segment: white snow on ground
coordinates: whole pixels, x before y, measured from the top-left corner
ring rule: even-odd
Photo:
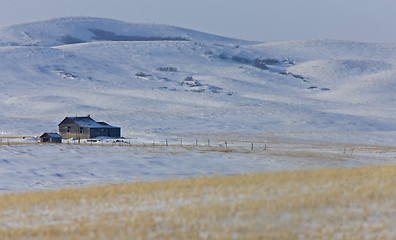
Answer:
[[[393,150],[373,146],[327,145],[313,145],[306,143],[255,143],[251,151],[251,144],[246,142],[228,142],[226,147],[224,142],[211,142],[211,147],[205,146],[206,143],[201,141],[197,147],[192,141],[186,146],[186,140],[183,147],[177,145],[167,146],[153,146],[149,144],[137,146],[116,143],[112,145],[96,143],[92,145],[65,144],[61,145],[20,145],[0,146],[0,192],[54,189],[54,188],[108,183],[155,180],[170,178],[181,178],[206,175],[225,175],[275,171],[296,170],[324,167],[347,167],[396,163]]]
[[[258,43],[220,37],[177,27],[151,24],[132,24],[109,19],[77,17],[53,19],[0,27],[0,138],[38,136],[45,132],[57,131],[57,125],[67,116],[90,114],[95,120],[121,127],[123,136],[139,143],[181,138],[244,143],[258,142],[317,143],[340,145],[349,144],[394,146],[396,129],[395,108],[396,44],[381,44],[326,40],[296,41],[272,43]],[[192,176],[198,174],[227,174],[256,171],[292,169],[302,160],[305,166],[321,166],[334,165],[301,159],[297,161],[276,161],[276,167],[265,156],[237,153],[213,152],[179,149],[177,155],[170,154],[168,149],[155,152],[152,157],[161,164],[151,165],[144,161],[150,150],[120,148],[116,151],[104,147],[27,145],[23,146],[1,146],[0,168],[7,172],[0,176],[1,187],[4,191],[25,190],[88,183],[154,179],[169,176]],[[343,161],[345,166],[370,163],[365,156],[363,162]],[[139,168],[138,161],[143,161],[150,170],[150,174],[144,175],[144,167]],[[172,160],[184,162],[181,169]],[[373,165],[379,160],[378,155],[373,155]],[[100,169],[86,172],[82,169]],[[264,159],[257,162],[253,159]],[[204,163],[205,167],[197,167]]]

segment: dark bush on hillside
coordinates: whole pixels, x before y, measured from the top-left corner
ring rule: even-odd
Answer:
[[[196,80],[191,76],[187,77],[178,85],[184,86],[195,87],[202,86],[202,84],[197,80]]]
[[[234,61],[241,63],[248,64],[252,63],[251,62],[251,60],[244,58],[236,56],[233,56],[231,59]]]
[[[262,59],[261,61],[267,65],[275,65],[280,63],[280,61],[275,59]]]
[[[219,58],[222,59],[228,59],[228,56],[226,54],[222,53],[220,55],[219,53]]]
[[[136,73],[135,76],[138,77],[148,77],[152,75],[148,74],[147,74],[143,72],[138,72],[140,73]]]
[[[266,65],[264,60],[259,59],[255,59],[253,65],[253,66],[263,70],[267,70],[268,68]]]
[[[176,72],[178,71],[176,67],[162,67],[155,69],[159,71],[170,72]]]

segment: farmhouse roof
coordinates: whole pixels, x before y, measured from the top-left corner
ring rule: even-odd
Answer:
[[[63,123],[65,120],[69,120],[80,126],[84,127],[95,128],[117,128],[119,127],[112,126],[104,122],[97,122],[90,117],[91,116],[88,116],[84,117],[66,117],[59,125]]]

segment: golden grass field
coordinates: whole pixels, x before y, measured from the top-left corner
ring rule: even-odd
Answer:
[[[231,176],[220,176],[152,182],[141,182],[42,192],[4,194],[0,195],[0,239],[233,239],[396,239],[396,166],[370,166],[358,168],[325,169]]]

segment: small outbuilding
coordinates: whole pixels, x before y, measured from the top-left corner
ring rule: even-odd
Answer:
[[[40,142],[43,143],[61,143],[62,141],[62,137],[57,133],[45,133],[40,136]]]

